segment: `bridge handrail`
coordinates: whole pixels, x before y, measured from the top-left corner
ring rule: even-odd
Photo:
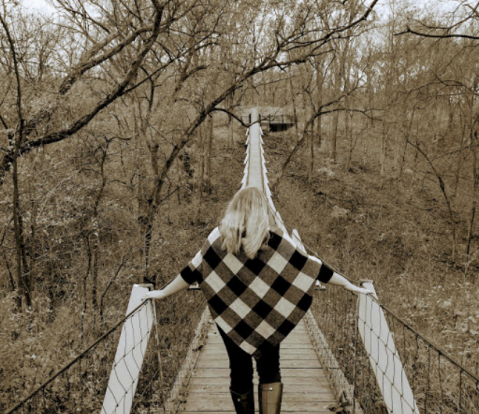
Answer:
[[[141,320],[144,307],[153,304],[147,301],[136,306],[99,337],[20,401],[6,411],[5,414],[39,412],[52,412],[60,410],[60,407],[68,407],[69,412],[99,412],[106,400],[101,393],[104,386],[111,395],[110,383],[106,386],[105,379],[121,376],[116,370],[122,368],[130,374],[126,361],[121,368],[111,358],[118,346],[119,333],[124,331],[126,323],[134,325],[124,342],[126,347],[123,351],[122,357],[128,359],[132,355],[132,366],[137,363],[134,354],[142,354],[146,359],[141,372],[148,377],[148,382],[133,401],[132,412],[138,408],[138,404],[144,404],[144,396],[145,390],[154,397],[148,400],[151,407],[163,408],[174,405],[170,394],[177,393],[182,383],[183,370],[186,365],[179,359],[174,359],[176,368],[169,365],[170,371],[177,369],[178,381],[171,383],[175,378],[168,377],[163,382],[163,371],[160,353],[164,339],[156,335],[158,350],[145,353],[151,330],[163,325],[162,319],[165,315],[159,314],[158,324],[152,323],[151,319],[156,320],[156,310],[148,317],[151,327],[142,333],[142,325],[147,326]],[[192,342],[197,343],[197,348],[201,348],[199,340],[197,333],[199,325],[195,319],[205,322],[201,315],[205,308],[205,301],[200,297],[192,302],[193,311],[189,313],[178,311],[179,315],[175,323],[184,326],[191,326],[194,332]],[[123,406],[112,410],[118,414],[123,413]],[[169,313],[169,317],[176,317],[175,307]],[[185,350],[175,342],[169,342],[179,349]],[[192,355],[189,348],[184,359]],[[138,382],[138,377],[132,378],[133,382]],[[130,343],[138,343],[132,349]],[[110,397],[111,401],[115,402],[115,396]],[[159,383],[155,390],[151,387]],[[173,298],[175,304],[180,302]],[[139,337],[134,339],[139,332]],[[164,392],[168,389],[168,395]]]
[[[372,300],[377,303],[379,307],[387,312],[396,320],[416,335],[423,341],[436,351],[455,365],[460,368],[473,379],[479,381],[479,376],[474,374],[464,367],[451,356],[446,351],[436,344],[435,344],[423,334],[418,331],[402,318],[400,317],[388,307],[381,302],[377,297],[371,296]],[[356,280],[349,278],[335,269],[335,268],[325,261],[319,255],[319,254],[306,245],[303,240],[301,241],[302,245],[315,257],[319,259],[329,267],[336,273],[342,276],[352,283],[358,284],[362,284],[363,280]],[[291,232],[294,230],[285,225],[286,228]]]
[[[95,341],[88,346],[75,357],[66,364],[55,373],[48,379],[36,388],[21,401],[7,411],[5,414],[11,414],[23,406],[27,401],[31,399],[43,389],[44,389],[57,378],[85,356],[100,343],[102,342],[120,327],[124,322],[135,314],[143,307],[147,304],[143,302],[121,319],[112,327],[104,334]]]

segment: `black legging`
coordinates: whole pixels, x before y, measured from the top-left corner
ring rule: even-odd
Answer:
[[[218,329],[224,341],[230,362],[231,380],[230,389],[239,394],[244,394],[253,388],[253,365],[251,355],[244,351],[229,338],[218,325]],[[272,383],[281,381],[279,354],[280,349],[279,344],[277,347],[273,347],[262,353],[262,356],[256,360],[256,365],[260,384]]]

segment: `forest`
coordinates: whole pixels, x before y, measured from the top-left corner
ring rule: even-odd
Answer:
[[[373,279],[379,300],[478,376],[479,372],[479,226],[477,222],[479,190],[478,130],[479,112],[479,3],[463,0],[416,2],[412,0],[297,0],[51,0],[52,13],[30,9],[20,0],[0,0],[0,314],[0,409],[8,409],[105,332],[124,315],[133,283],[149,283],[159,288],[173,278],[196,253],[240,185],[243,169],[245,135],[251,108],[257,108],[262,117],[288,115],[296,121],[284,131],[264,130],[265,155],[273,198],[286,224],[299,230],[304,242],[335,268],[354,280]],[[159,322],[163,331],[164,357],[176,361],[186,351],[204,303],[196,292],[189,292],[158,305]],[[172,362],[169,377],[173,378],[180,362]]]

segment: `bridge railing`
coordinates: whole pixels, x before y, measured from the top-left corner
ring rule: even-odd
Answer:
[[[183,387],[191,372],[190,367],[195,351],[201,348],[200,337],[204,332],[198,330],[200,319],[204,316],[205,302],[202,295],[190,294],[185,298],[172,297],[158,303],[150,301],[134,306],[131,298],[127,315],[119,321],[85,350],[25,397],[17,400],[12,396],[11,407],[5,414],[89,413],[116,414],[176,411]],[[197,344],[192,349],[191,344]]]
[[[331,369],[340,369],[354,391],[355,401],[350,397],[348,401],[350,412],[356,412],[360,409],[369,414],[397,413],[446,414],[479,414],[479,378],[452,358],[374,298],[369,298],[371,304],[366,309],[360,310],[357,296],[345,290],[327,286],[326,289],[316,290],[311,312],[338,364]],[[411,404],[411,396],[406,396],[406,382],[409,382],[417,407]],[[399,360],[405,371],[398,369],[396,360]],[[360,332],[361,328],[367,335],[363,341]],[[371,326],[371,321],[376,318],[375,326]],[[380,312],[385,316],[379,321]]]

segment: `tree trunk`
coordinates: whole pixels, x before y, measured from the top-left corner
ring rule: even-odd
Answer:
[[[213,116],[209,116],[207,124],[207,130],[205,144],[205,172],[204,176],[205,186],[205,190],[207,194],[211,194],[211,152],[212,148],[213,130]]]
[[[37,208],[37,204],[32,198],[31,205],[31,219],[30,232],[29,251],[30,255],[29,266],[29,282],[32,290],[34,290],[35,286],[33,282],[35,274],[35,266],[36,262],[35,253],[36,255],[35,247],[36,239],[35,241],[36,235],[36,227],[35,227],[37,216],[38,209]],[[33,193],[33,189],[31,187],[29,192]]]
[[[149,273],[150,255],[151,242],[152,238],[153,226],[153,222],[152,224],[153,217],[148,217],[149,221],[145,224],[144,229],[144,268],[143,276],[140,281],[140,283],[147,283],[151,282]]]
[[[387,139],[388,135],[387,130],[385,126],[383,126],[382,143],[381,156],[380,165],[381,163],[381,168],[380,172],[381,176],[384,175],[386,157],[387,149]]]
[[[108,153],[108,148],[109,144],[107,143],[106,147],[102,149],[102,156],[100,162],[100,172],[101,180],[100,187],[95,202],[92,215],[93,225],[93,238],[94,236],[92,252],[92,306],[94,318],[95,319],[98,308],[98,270],[100,258],[99,250],[100,240],[100,230],[98,227],[98,212],[99,208],[107,181],[104,168]]]
[[[229,117],[229,129],[230,129],[228,145],[229,149],[232,150],[234,149],[234,123],[232,117]]]
[[[407,149],[407,139],[404,145],[400,162],[398,175],[398,179],[401,180],[404,169],[405,162]]]
[[[461,142],[461,150],[458,154],[458,158],[457,163],[455,175],[454,188],[453,197],[456,198],[457,194],[458,187],[460,179],[461,169],[463,164],[464,158],[462,152],[463,146],[464,148],[465,135],[466,127],[464,123],[462,121]]]
[[[8,42],[16,80],[16,106],[18,118],[17,128],[14,133],[7,134],[9,145],[13,147],[13,154],[10,163],[10,157],[6,155],[2,158],[2,163],[7,163],[3,169],[2,179],[12,164],[13,170],[13,215],[16,253],[17,275],[17,285],[19,290],[17,298],[17,305],[20,310],[23,310],[22,302],[24,296],[26,305],[30,307],[32,303],[31,294],[31,287],[32,281],[29,273],[24,240],[23,223],[23,219],[20,208],[20,203],[18,177],[18,158],[25,139],[25,122],[23,117],[22,98],[22,84],[19,66],[17,58],[16,45],[10,33],[9,26],[0,14],[0,21],[6,34],[7,43]],[[3,178],[0,183],[3,184]]]
[[[312,182],[314,167],[314,122],[312,122],[310,126],[309,143],[308,141],[309,151],[309,157],[308,176],[308,183],[311,184]]]
[[[324,78],[322,70],[322,67],[318,67],[316,75],[317,97],[317,105],[318,111],[323,104],[323,88]],[[316,118],[316,133],[318,141],[318,148],[320,148],[322,143],[322,117],[321,115]]]
[[[401,157],[399,161],[399,166],[398,179],[399,181],[402,177],[402,173],[403,174],[406,157],[407,147],[408,143],[411,133],[413,125],[414,120],[415,110],[413,109],[411,114],[411,118],[408,126],[407,126],[405,143],[403,148]],[[398,142],[398,146],[399,148],[399,144]]]
[[[100,258],[99,257],[99,237],[96,235],[94,235],[92,254],[92,286],[91,290],[92,298],[92,307],[94,319],[98,308],[98,266]]]
[[[332,122],[333,122],[331,134],[331,145],[330,158],[334,161],[336,161],[337,151],[337,135],[338,125],[339,115],[339,111],[337,111],[333,113],[333,117]]]
[[[92,260],[92,256],[90,244],[89,235],[85,232],[83,236],[87,253],[88,262],[87,263],[87,268],[85,274],[83,278],[83,284],[82,288],[83,292],[83,311],[81,316],[80,325],[80,329],[83,339],[84,327],[85,323],[84,322],[87,311],[88,296],[87,291],[87,282],[91,269]]]
[[[479,178],[477,170],[477,131],[474,131],[473,135],[473,140],[471,140],[471,149],[473,157],[472,167],[473,177],[472,198],[472,202],[468,232],[466,246],[466,261],[468,261],[469,257],[471,241],[473,234],[473,229],[475,218],[477,202],[477,189],[479,182]]]
[[[449,109],[448,114],[448,118],[447,131],[449,135],[453,130],[454,118],[454,104],[450,101],[452,100],[448,100],[448,109]]]
[[[143,255],[144,259],[144,267],[143,276],[140,280],[140,283],[149,283],[150,281],[149,273],[150,255],[150,251],[153,229],[153,225],[157,211],[154,200],[154,196],[151,194],[155,191],[148,188],[145,188],[143,197],[147,199],[143,201],[145,210],[141,217],[144,253]],[[151,165],[153,170],[154,182],[156,183],[158,179],[159,173],[158,158],[159,144],[153,141],[147,143],[150,154]],[[156,184],[152,185],[156,187]]]
[[[295,129],[296,143],[298,143],[300,139],[299,132],[296,103],[294,89],[292,79],[290,76],[289,81],[290,85],[291,97],[293,105],[293,109],[294,123]]]
[[[334,74],[331,78],[332,85],[331,86],[334,92],[336,99],[338,99],[341,93],[342,74],[341,70],[343,69],[343,62],[344,52],[341,57],[337,57],[333,63],[332,68]],[[337,155],[337,137],[338,133],[339,111],[333,113],[331,133],[331,139],[330,158],[334,161],[336,161]]]
[[[351,129],[350,123],[349,106],[350,103],[349,96],[345,96],[345,106],[344,117],[345,121],[344,124],[345,126],[344,137],[349,146],[350,153],[352,153],[353,143]],[[346,89],[346,79],[345,81],[345,91]]]
[[[204,184],[205,156],[205,138],[206,134],[204,128],[200,127],[197,131],[198,151],[198,167],[196,175],[195,185],[196,199],[196,224],[199,224],[200,218],[203,188]]]
[[[13,274],[12,273],[8,260],[4,250],[3,251],[3,256],[8,275],[9,275],[9,280],[11,287],[12,292],[16,291],[16,287]]]
[[[26,258],[26,254],[24,241],[23,224],[23,218],[20,209],[19,189],[18,180],[18,164],[17,157],[14,157],[13,162],[13,213],[16,253],[17,275],[17,284],[19,291],[17,302],[19,309],[22,309],[22,300],[24,297],[26,306],[30,307],[32,303],[31,294],[31,281],[29,277],[28,264]],[[18,143],[14,144],[19,147]]]

